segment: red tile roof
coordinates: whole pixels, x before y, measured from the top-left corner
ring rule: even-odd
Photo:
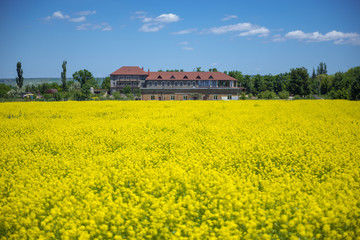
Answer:
[[[229,80],[236,81],[236,79],[231,77],[224,73],[220,72],[149,72],[149,76],[145,79],[148,80]]]
[[[124,66],[109,75],[147,75],[146,81],[147,80],[227,80],[236,81],[236,79],[224,73],[220,72],[150,72],[146,72],[144,71],[140,68],[136,66]]]
[[[122,67],[110,74],[111,75],[148,75],[147,72],[143,71],[140,67],[136,66],[124,66]]]

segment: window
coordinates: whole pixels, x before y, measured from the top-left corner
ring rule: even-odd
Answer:
[[[190,86],[191,84],[190,80],[189,82],[188,80],[187,85]]]
[[[170,82],[167,82],[167,86],[170,86]]]
[[[151,87],[152,86],[152,82],[148,82],[148,86]]]
[[[171,95],[170,99],[173,100],[175,100],[175,96],[173,95]]]
[[[183,86],[183,82],[180,82],[180,86]]]
[[[175,86],[178,86],[178,82],[175,82]]]
[[[201,79],[201,77],[199,75],[195,78],[197,79]]]
[[[209,79],[213,79],[212,75],[210,75]]]
[[[228,95],[227,98],[229,100],[233,99],[232,98],[232,95]]]
[[[183,100],[187,100],[188,98],[188,96],[184,95],[183,98]]]
[[[194,82],[193,80],[192,85],[195,86],[195,81]]]
[[[154,84],[155,88],[157,86],[157,82],[155,82]]]
[[[162,79],[162,77],[160,75],[156,78],[158,79]]]
[[[175,79],[175,77],[173,75],[169,78],[171,79]]]
[[[151,100],[155,100],[155,96],[153,94],[151,97]]]
[[[188,77],[186,75],[182,78],[184,79],[188,79]]]
[[[217,94],[216,96],[215,94],[213,97],[214,100],[217,100],[218,98]]]
[[[165,84],[166,83],[162,81],[161,84],[161,86],[164,86]]]
[[[171,86],[174,86],[174,82],[171,82]]]

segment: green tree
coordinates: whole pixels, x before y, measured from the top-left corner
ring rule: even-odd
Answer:
[[[101,86],[102,89],[106,89],[108,93],[109,91],[110,93],[111,83],[110,77],[106,77],[103,81],[101,85]]]
[[[67,91],[67,87],[66,76],[66,71],[67,71],[66,69],[67,61],[63,61],[62,68],[63,69],[61,73],[62,89],[65,91]]]
[[[260,75],[258,74],[252,77],[253,78],[255,94],[262,92],[266,90],[266,86],[264,80],[264,78]]]
[[[350,100],[360,100],[360,65],[359,67],[355,67],[348,70],[344,75],[345,81],[349,82],[349,87],[348,92],[349,92],[348,96]]]
[[[92,82],[92,83],[96,82],[92,74],[92,73],[85,69],[84,70],[80,70],[74,73],[72,78],[80,83],[80,87],[82,88],[85,83],[88,82]]]
[[[0,98],[5,98],[9,95],[6,94],[11,90],[11,87],[5,84],[1,83],[0,86]]]
[[[300,68],[290,69],[290,76],[288,88],[289,92],[294,95],[300,95],[304,96],[309,94],[310,93],[309,88],[309,75],[307,71],[304,67]]]
[[[324,62],[320,62],[319,66],[317,68],[317,75],[326,74],[327,74],[327,67],[325,63]]]
[[[17,64],[17,75],[18,75],[16,79],[16,82],[19,89],[21,89],[23,85],[24,80],[23,75],[22,65],[20,61]]]

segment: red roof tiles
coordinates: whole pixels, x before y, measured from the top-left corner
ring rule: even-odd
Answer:
[[[143,69],[142,69],[137,66],[124,66],[122,67],[110,74],[111,75],[148,75],[147,72],[143,71]]]
[[[224,73],[220,72],[149,72],[149,74],[146,80],[160,80],[158,79],[167,80],[229,80],[236,81],[236,79],[231,77]]]
[[[236,81],[236,79],[227,75],[227,74],[220,72],[146,72],[144,71],[140,68],[136,66],[124,66],[109,75],[145,75],[147,76],[146,80],[225,80]]]

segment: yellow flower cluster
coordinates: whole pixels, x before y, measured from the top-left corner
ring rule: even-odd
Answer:
[[[131,101],[28,103],[0,103],[0,239],[281,239],[359,239],[360,233],[360,102],[324,101],[190,101],[177,102]]]

